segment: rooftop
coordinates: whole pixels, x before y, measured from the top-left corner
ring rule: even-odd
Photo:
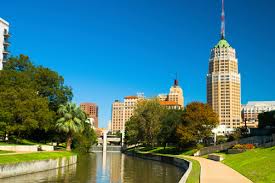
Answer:
[[[9,23],[0,17],[0,22],[8,26],[9,26]]]
[[[246,106],[250,105],[251,106],[256,105],[260,106],[258,105],[275,105],[275,101],[249,101],[246,105]]]
[[[231,47],[229,43],[228,43],[226,39],[222,39],[216,44],[215,48],[227,48]]]
[[[173,101],[160,101],[160,105],[169,106],[179,106],[179,104],[177,102]]]
[[[124,99],[138,99],[138,97],[136,96],[128,96],[124,97]]]

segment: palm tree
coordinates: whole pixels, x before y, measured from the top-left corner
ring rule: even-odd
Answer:
[[[71,151],[71,147],[72,141],[74,134],[81,133],[84,129],[84,123],[86,122],[87,118],[85,113],[78,107],[73,103],[68,103],[65,105],[60,105],[58,110],[58,114],[62,116],[61,118],[57,120],[56,127],[59,131],[62,131],[66,133],[67,135],[67,142],[66,149],[67,151]]]

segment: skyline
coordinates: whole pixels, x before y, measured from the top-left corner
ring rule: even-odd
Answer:
[[[59,1],[54,5],[51,13],[47,12],[52,7],[45,3],[37,3],[30,7],[25,9],[32,1],[23,2],[17,1],[3,3],[5,7],[13,7],[16,11],[7,11],[12,8],[3,9],[1,16],[11,24],[10,30],[12,34],[10,51],[14,56],[22,53],[28,55],[35,64],[51,68],[64,76],[66,84],[72,87],[75,96],[73,100],[79,104],[83,102],[96,102],[99,107],[99,127],[107,127],[107,122],[111,117],[111,105],[114,100],[118,99],[122,100],[124,96],[134,95],[138,92],[144,92],[146,96],[154,96],[160,93],[168,93],[170,87],[173,83],[173,74],[177,72],[179,77],[179,85],[183,88],[186,104],[192,101],[199,101],[206,102],[206,77],[210,50],[218,41],[220,37],[220,1],[218,0],[211,4],[207,1],[191,2],[185,7],[186,2],[174,1],[169,3],[152,1],[148,2],[144,1],[117,4],[113,2],[106,3],[82,1],[81,5],[87,2],[87,6],[81,6],[81,10],[77,10],[80,5],[69,2],[64,5],[65,1]],[[260,4],[256,0],[248,2],[226,1],[226,38],[237,51],[242,83],[242,103],[257,100],[274,100],[274,95],[272,91],[275,87],[269,82],[275,75],[273,71],[275,55],[272,43],[275,39],[274,33],[275,27],[271,23],[275,15],[272,11],[275,3],[270,0]],[[73,19],[76,26],[68,30],[67,26],[72,24]],[[45,25],[54,25],[54,29],[50,29]],[[258,36],[259,29],[263,33]],[[89,69],[95,66],[94,71]],[[258,73],[260,67],[263,71]],[[156,8],[151,13],[151,8]],[[73,16],[70,10],[74,10]],[[78,39],[72,39],[75,35]],[[67,62],[71,66],[65,66]],[[108,69],[105,65],[111,65]],[[143,69],[141,65],[147,65]],[[208,30],[204,31],[205,26]]]

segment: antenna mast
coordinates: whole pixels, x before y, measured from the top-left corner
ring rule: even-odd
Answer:
[[[222,0],[222,7],[221,22],[221,39],[225,39],[225,15],[224,4],[224,0]]]

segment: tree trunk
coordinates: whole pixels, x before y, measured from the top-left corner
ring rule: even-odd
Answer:
[[[71,151],[72,137],[70,134],[67,138],[67,142],[66,149],[67,151]]]

